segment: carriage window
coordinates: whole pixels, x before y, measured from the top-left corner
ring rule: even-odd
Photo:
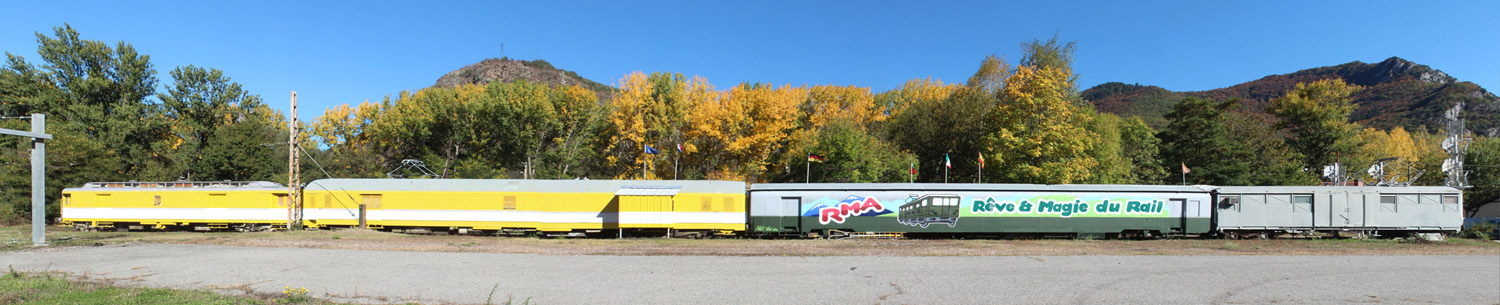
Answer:
[[[1445,204],[1457,204],[1458,202],[1458,197],[1456,196],[1443,196],[1442,199],[1442,203]]]
[[[1223,203],[1230,206],[1237,205],[1240,203],[1240,197],[1238,196],[1227,196],[1223,197]]]
[[[1313,199],[1312,195],[1292,195],[1292,208],[1293,212],[1311,212]]]
[[[382,196],[377,194],[361,194],[362,203],[363,203],[367,209],[382,209]]]
[[[1397,212],[1397,196],[1393,195],[1381,195],[1380,198],[1380,208],[1381,212]]]
[[[161,195],[155,195],[154,201],[154,205],[156,206],[160,206],[162,204],[162,200]]]
[[[709,197],[702,197],[700,201],[701,203],[701,210],[704,211],[711,211],[712,209],[711,205],[712,199]]]
[[[731,196],[728,197],[724,197],[722,201],[722,211],[729,212],[734,210],[734,201],[735,197]]]
[[[516,196],[504,196],[503,201],[503,210],[517,210],[516,201]]]

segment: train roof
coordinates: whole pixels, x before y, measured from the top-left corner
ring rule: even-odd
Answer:
[[[1459,189],[1443,186],[1407,186],[1403,187],[1383,186],[1223,186],[1217,188],[1220,193],[1304,193],[1327,192],[1366,192],[1389,193],[1459,193]]]
[[[308,183],[303,189],[307,191],[440,191],[463,192],[491,192],[508,191],[555,193],[613,193],[627,195],[669,195],[679,193],[734,193],[743,194],[746,188],[744,182],[736,181],[668,180],[523,180],[501,179],[320,179]]]
[[[860,190],[921,191],[929,192],[936,191],[1046,191],[1069,192],[1169,192],[1192,193],[1206,193],[1213,189],[1209,186],[1195,185],[1188,186],[1158,185],[1117,185],[1095,184],[1056,184],[1052,185],[1036,184],[956,184],[934,183],[759,183],[750,185],[750,191],[837,191]]]
[[[89,182],[80,187],[63,189],[66,191],[183,191],[206,190],[242,191],[255,191],[274,190],[287,191],[288,187],[278,183],[267,181],[172,181],[146,182],[129,181],[125,182]]]

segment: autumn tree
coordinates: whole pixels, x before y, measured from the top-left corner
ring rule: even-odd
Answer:
[[[1092,168],[1098,165],[1098,160],[1089,154],[1099,137],[1084,125],[1093,119],[1088,116],[1091,112],[1076,94],[1075,76],[1071,69],[1072,43],[1060,44],[1055,37],[1047,42],[1033,41],[1022,45],[1026,54],[1014,72],[1006,81],[999,95],[997,107],[989,114],[989,121],[994,124],[992,131],[984,136],[983,155],[996,165],[985,170],[999,182],[1023,183],[1073,183],[1090,179]]]
[[[375,178],[384,177],[384,165],[390,162],[377,150],[376,139],[373,133],[374,125],[379,120],[384,107],[379,103],[365,101],[352,107],[347,104],[342,104],[326,109],[324,114],[314,119],[308,126],[309,136],[319,144],[311,147],[325,147],[318,157],[331,176],[345,178]]]
[[[1349,121],[1349,117],[1356,106],[1351,101],[1350,96],[1361,88],[1359,86],[1347,84],[1341,79],[1331,79],[1307,83],[1300,83],[1284,96],[1272,101],[1266,112],[1278,117],[1276,127],[1290,131],[1289,144],[1304,157],[1304,168],[1321,168],[1334,163],[1336,152],[1353,153],[1358,145],[1356,136],[1359,131],[1358,125]]]
[[[608,118],[609,125],[605,159],[614,178],[659,179],[664,170],[669,179],[672,172],[670,160],[658,155],[650,155],[645,153],[648,146],[663,152],[681,142],[683,129],[688,125],[687,114],[693,106],[688,94],[690,86],[706,87],[706,81],[695,77],[692,83],[680,73],[654,73],[649,76],[636,71],[620,79],[620,91],[611,102]],[[639,176],[643,168],[656,169],[657,174],[645,177]],[[667,160],[666,169],[659,166],[657,161]]]
[[[687,177],[700,176],[709,179],[763,181],[774,156],[782,156],[789,136],[797,125],[798,106],[805,100],[806,90],[785,85],[780,87],[758,84],[741,84],[725,92],[716,99],[706,99],[696,104],[689,117],[692,126],[687,134],[686,157],[698,173]]]

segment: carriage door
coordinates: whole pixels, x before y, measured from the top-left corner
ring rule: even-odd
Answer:
[[[800,223],[801,217],[800,216],[801,197],[782,197],[780,200],[780,213],[778,213],[779,226],[783,232],[789,231],[794,232],[799,232]]]
[[[1187,204],[1186,199],[1170,199],[1170,202],[1178,207],[1179,212],[1177,216],[1177,221],[1175,227],[1171,228],[1172,231],[1181,232],[1185,232],[1184,228],[1188,227],[1187,226],[1188,205]]]
[[[625,228],[667,228],[676,221],[669,215],[675,209],[674,205],[675,197],[681,191],[681,186],[622,186],[616,194],[619,203],[617,220],[620,227]]]
[[[1334,193],[1329,195],[1329,221],[1328,225],[1332,227],[1350,227],[1351,221],[1349,214],[1350,210],[1347,198],[1347,194],[1343,193]]]

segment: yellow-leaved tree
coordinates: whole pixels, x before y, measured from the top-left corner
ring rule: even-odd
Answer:
[[[1000,103],[991,114],[997,130],[985,136],[985,144],[982,150],[987,160],[994,160],[994,166],[985,168],[987,173],[994,173],[998,182],[1060,184],[1081,181],[1090,177],[1090,171],[1098,162],[1087,153],[1092,149],[1097,136],[1085,128],[1083,124],[1091,119],[1073,103],[1068,91],[1071,86],[1071,72],[1055,67],[1019,66],[1006,82],[1001,92]]]
[[[707,98],[712,88],[702,79],[696,77],[690,80],[678,73],[654,73],[648,76],[639,72],[634,72],[621,79],[618,86],[621,90],[611,102],[608,122],[610,137],[607,144],[605,160],[617,179],[661,179],[664,173],[668,180],[673,172],[670,154],[675,151],[675,145],[683,142],[683,130],[688,126],[687,114],[693,107],[694,99]],[[646,154],[648,146],[654,149],[658,154]],[[690,96],[689,91],[704,91]]]
[[[805,90],[785,85],[779,88],[767,85],[742,84],[722,93],[717,99],[707,100],[697,104],[689,116],[692,127],[689,131],[688,159],[694,160],[694,167],[705,172],[708,179],[761,181],[772,156],[781,150],[787,136],[796,126],[798,105],[805,99]]]

